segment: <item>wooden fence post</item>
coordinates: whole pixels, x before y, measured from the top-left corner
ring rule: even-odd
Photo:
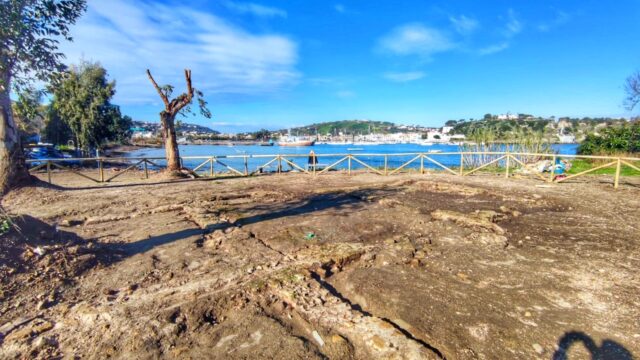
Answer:
[[[245,176],[248,176],[248,157],[246,156],[244,156],[244,170]]]
[[[507,152],[506,161],[505,178],[509,178],[510,162],[510,156],[512,156],[508,153]]]
[[[214,175],[214,161],[212,156],[210,159],[210,177],[213,177]]]
[[[615,176],[614,181],[614,188],[616,188],[617,189],[619,185],[619,181],[621,169],[621,160],[619,157],[617,160]]]
[[[279,175],[282,171],[282,159],[281,155],[278,155],[278,167],[277,172]]]
[[[388,155],[385,155],[384,158],[384,175],[388,175]]]
[[[462,176],[464,175],[464,154],[462,153],[460,153],[460,164],[459,175]]]
[[[555,165],[557,160],[557,156],[555,154],[552,159],[551,169],[550,171],[549,180],[547,181],[552,182],[554,181],[555,169]]]
[[[145,158],[143,164],[144,168],[145,178],[147,179],[149,178],[148,167],[147,161]]]
[[[99,170],[100,178],[100,182],[104,182],[104,175],[103,160],[101,159],[98,160]]]
[[[47,167],[48,183],[50,184],[52,183],[51,176],[51,162],[49,161],[47,161]]]
[[[420,174],[424,174],[424,154],[422,154],[420,160]]]
[[[348,175],[351,175],[351,155],[349,155],[348,158]]]

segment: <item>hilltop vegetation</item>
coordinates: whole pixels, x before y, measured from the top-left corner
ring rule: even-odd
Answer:
[[[208,127],[196,124],[189,123],[178,121],[176,124],[176,131],[179,133],[188,133],[209,134],[216,135],[221,133]],[[160,132],[161,128],[161,124],[157,122],[133,121],[133,126],[148,131],[156,133]]]
[[[640,152],[640,122],[637,121],[631,124],[625,124],[621,126],[609,127],[602,130],[600,134],[589,134],[581,144],[578,150],[580,154],[592,155],[605,154],[615,154],[636,153]]]
[[[575,136],[576,141],[581,141],[587,137],[587,135],[597,133],[602,129],[613,126],[619,126],[627,123],[626,119],[604,118],[575,118],[563,117],[556,120],[555,117],[547,118],[534,117],[530,115],[520,114],[516,117],[505,119],[501,119],[494,115],[486,114],[482,120],[450,120],[446,124],[453,127],[452,133],[463,134],[468,137],[472,137],[481,132],[491,132],[496,140],[507,140],[519,137],[523,135],[532,134],[550,139],[555,138],[558,134]]]
[[[295,135],[321,135],[336,134],[340,133],[347,134],[389,133],[406,131],[406,127],[402,127],[390,122],[366,120],[342,120],[340,121],[336,121],[317,123],[301,127],[292,128],[291,133]],[[283,130],[279,131],[284,134],[287,130]]]

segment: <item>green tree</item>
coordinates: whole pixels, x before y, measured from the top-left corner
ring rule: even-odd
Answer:
[[[265,129],[261,129],[255,133],[255,136],[256,140],[263,141],[269,140],[271,137],[271,132]]]
[[[61,118],[57,112],[52,104],[47,107],[45,117],[45,124],[43,134],[44,139],[49,142],[55,144],[66,144],[72,137],[71,129],[69,127]]]
[[[4,193],[11,187],[29,178],[20,143],[19,132],[12,115],[10,92],[26,85],[35,78],[46,82],[53,71],[61,70],[63,54],[58,52],[58,47],[61,40],[71,40],[69,29],[86,9],[86,0],[1,0],[0,5],[0,194]]]
[[[131,127],[122,118],[119,108],[110,102],[115,93],[115,81],[107,81],[107,71],[98,63],[85,62],[77,66],[72,66],[68,71],[58,74],[50,87],[50,91],[53,95],[53,106],[58,114],[67,124],[73,135],[76,147],[85,151],[94,148],[101,148],[105,142],[124,137],[129,128],[121,129],[123,127]]]
[[[640,123],[634,123],[624,124],[620,126],[613,126],[602,129],[599,134],[589,134],[581,144],[578,149],[578,153],[588,155],[626,153],[635,153],[640,152]]]
[[[22,138],[29,136],[40,134],[44,126],[43,112],[46,108],[41,104],[42,92],[31,86],[27,86],[19,93],[17,101],[12,104],[13,116]]]

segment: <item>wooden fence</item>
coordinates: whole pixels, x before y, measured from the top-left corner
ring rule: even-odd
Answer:
[[[264,173],[276,173],[297,172],[317,176],[332,171],[341,170],[350,174],[356,170],[364,170],[384,176],[393,175],[408,169],[416,169],[423,175],[427,167],[436,168],[456,176],[467,176],[490,167],[494,171],[502,171],[507,179],[517,171],[540,178],[542,181],[559,183],[588,174],[603,168],[615,168],[613,179],[614,189],[619,187],[622,167],[627,167],[640,172],[640,167],[634,162],[640,162],[640,158],[532,153],[498,152],[446,152],[434,153],[426,152],[422,153],[355,154],[315,154],[317,161],[311,161],[309,154],[244,155],[202,156],[185,156],[180,158],[183,165],[188,162],[198,163],[190,169],[200,176],[213,177],[230,175],[241,176],[252,176]],[[47,179],[51,183],[52,169],[67,171],[98,183],[107,183],[131,170],[144,171],[144,175],[148,180],[150,168],[160,169],[165,158],[143,157],[122,157],[120,158],[76,158],[27,160],[32,173],[46,171]],[[581,172],[563,177],[556,177],[554,171],[543,173],[532,167],[541,160],[549,160],[554,166],[559,159],[585,159],[606,162]],[[110,176],[106,176],[105,167],[124,168]],[[97,168],[97,177],[91,176],[88,167]],[[394,168],[390,163],[391,159],[403,159]],[[251,172],[249,162],[260,162]],[[229,162],[239,162],[243,165],[229,166]],[[452,157],[460,159],[455,164],[451,164]],[[332,161],[323,165],[323,159]],[[289,171],[283,170],[283,165],[289,167]],[[448,165],[443,161],[443,157],[447,157]],[[372,164],[372,159],[377,159],[376,164]],[[481,164],[476,161],[482,159]]]

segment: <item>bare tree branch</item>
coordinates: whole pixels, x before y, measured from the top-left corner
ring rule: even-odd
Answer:
[[[191,70],[185,68],[185,77],[187,88],[187,93],[183,94],[175,99],[174,98],[175,103],[172,107],[176,114],[186,106],[190,104],[193,98],[194,94],[194,90],[192,86],[191,75]]]
[[[639,71],[627,78],[626,82],[625,89],[627,96],[625,100],[625,105],[628,110],[633,110],[640,102],[640,71]]]
[[[156,90],[163,101],[167,110],[169,110],[169,101],[167,97],[162,91],[161,89],[156,82],[151,73],[149,69],[146,70],[146,71],[149,78]]]

